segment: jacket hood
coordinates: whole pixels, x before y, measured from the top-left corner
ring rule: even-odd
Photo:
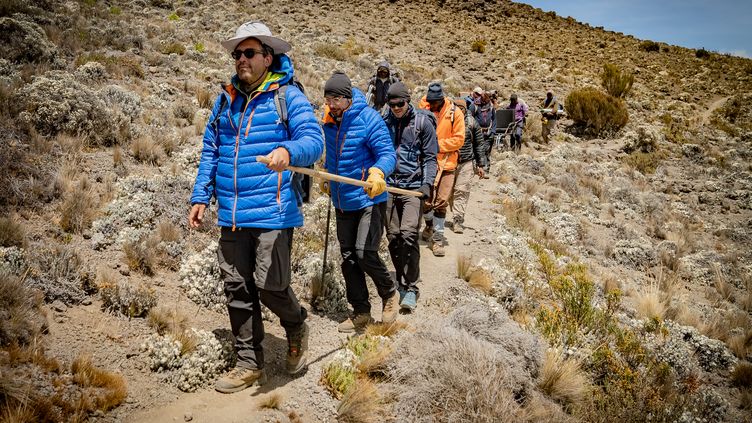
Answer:
[[[391,75],[391,69],[390,64],[386,61],[381,61],[377,66],[377,70],[382,67],[386,68],[390,73]]]

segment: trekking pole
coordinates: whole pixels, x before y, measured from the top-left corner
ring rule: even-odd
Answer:
[[[329,232],[331,213],[331,200],[328,200],[327,216],[326,220],[325,241],[323,254],[323,258],[320,282],[323,289],[324,284],[326,269],[327,257],[329,236]]]
[[[287,165],[286,169],[291,171],[326,180],[331,181],[354,185],[366,188],[370,188],[372,184],[369,182],[364,181],[333,174],[323,171],[314,169],[291,166]],[[408,195],[418,197],[422,196],[421,192],[387,186],[386,191],[395,194]],[[268,164],[270,161],[268,157],[264,156],[256,156],[257,162]]]

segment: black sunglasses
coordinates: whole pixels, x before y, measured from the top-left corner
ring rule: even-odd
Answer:
[[[403,107],[406,103],[406,101],[402,100],[403,101],[395,102],[389,102],[389,107],[399,107],[399,108]]]
[[[241,51],[239,50],[234,50],[231,54],[231,55],[235,60],[239,60],[241,56],[241,55],[246,57],[247,59],[251,59],[257,54],[264,54],[264,51],[260,50],[257,50],[250,48]]]

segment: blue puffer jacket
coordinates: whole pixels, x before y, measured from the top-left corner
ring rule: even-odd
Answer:
[[[352,105],[343,113],[342,122],[338,125],[329,113],[329,108],[325,107],[323,127],[326,143],[326,158],[325,165],[328,172],[359,180],[367,180],[369,167],[378,167],[387,178],[394,169],[396,162],[395,151],[388,131],[380,114],[368,106],[361,91],[353,87]],[[386,192],[371,199],[362,187],[346,184],[332,182],[330,186],[331,197],[335,207],[341,210],[348,211],[359,210],[386,201],[387,197]]]
[[[225,88],[216,101],[204,134],[201,158],[191,200],[192,204],[201,203],[206,205],[214,194],[218,201],[218,225],[230,227],[247,227],[271,229],[289,228],[303,225],[300,196],[292,187],[292,171],[277,173],[267,168],[265,164],[256,161],[256,155],[266,155],[278,147],[284,147],[290,153],[290,164],[296,166],[310,166],[322,155],[323,142],[320,128],[309,101],[297,87],[290,85],[286,92],[288,116],[288,128],[283,125],[278,115],[274,100],[274,91],[291,80],[293,76],[292,61],[285,55],[279,55],[270,70],[273,72],[249,100],[238,88],[237,75]]]

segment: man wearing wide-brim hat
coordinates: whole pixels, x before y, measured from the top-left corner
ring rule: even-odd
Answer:
[[[236,392],[265,381],[262,341],[264,334],[260,302],[278,316],[286,332],[288,343],[286,366],[288,373],[295,374],[305,369],[308,333],[305,310],[299,303],[290,285],[291,273],[290,262],[293,228],[303,226],[301,194],[291,172],[284,169],[289,165],[306,167],[314,163],[323,152],[323,139],[310,103],[298,87],[290,84],[293,78],[293,64],[286,54],[291,48],[289,43],[273,35],[267,26],[260,22],[247,22],[240,26],[233,37],[221,43],[234,61],[236,73],[217,98],[205,130],[200,163],[191,199],[190,226],[195,228],[201,224],[205,210],[212,196],[216,197],[218,206],[218,224],[221,228],[218,251],[219,265],[223,281],[232,332],[236,340],[237,366],[216,382],[216,390],[226,393]],[[270,160],[268,165],[256,161],[256,156],[265,156]]]

